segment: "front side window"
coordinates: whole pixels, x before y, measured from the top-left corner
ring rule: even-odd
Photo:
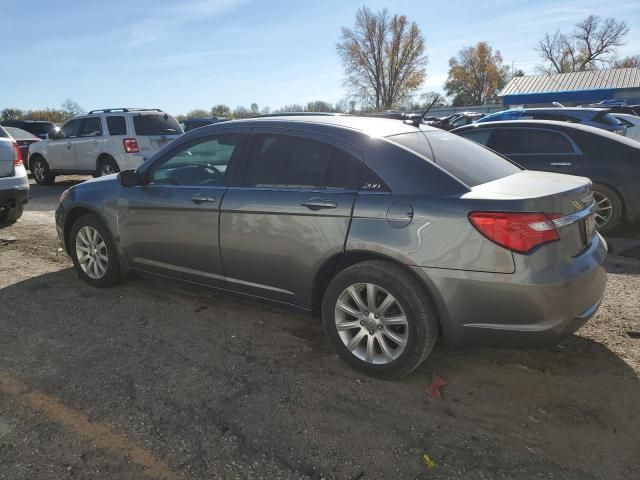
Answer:
[[[87,118],[83,120],[81,126],[79,134],[80,137],[88,137],[101,136],[102,134],[101,120],[97,117],[93,117],[91,118]]]
[[[547,154],[574,153],[574,149],[571,143],[565,136],[558,132],[536,129],[495,129],[492,136],[489,147],[505,155],[522,154]]]
[[[62,128],[61,131],[65,138],[73,138],[77,136],[81,121],[80,119],[69,120]]]
[[[489,141],[490,133],[491,135],[492,130],[488,129],[476,129],[474,130],[468,130],[460,133],[459,135],[482,145],[487,146]]]
[[[154,166],[149,183],[165,185],[213,186],[224,186],[228,166],[242,139],[242,134],[222,134],[189,144],[168,155],[158,166]]]
[[[249,187],[287,189],[355,189],[358,185],[362,161],[343,150],[327,143],[300,137],[270,134],[257,134],[256,139],[245,175],[243,185]]]

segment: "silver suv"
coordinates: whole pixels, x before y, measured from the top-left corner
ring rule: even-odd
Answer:
[[[50,133],[48,139],[31,146],[29,152],[29,167],[37,184],[48,185],[54,183],[56,175],[75,174],[90,174],[96,177],[138,167],[143,161],[172,140],[184,133],[177,121],[170,115],[158,109],[141,109],[120,108],[112,109],[94,110],[85,115],[77,116],[66,122],[60,130]]]
[[[131,272],[145,272],[277,302],[321,315],[327,335],[340,356],[352,366],[371,375],[394,377],[407,374],[423,361],[431,351],[440,332],[454,343],[532,347],[549,344],[577,329],[595,313],[602,299],[606,282],[604,241],[595,230],[593,198],[587,178],[543,172],[526,171],[481,145],[441,130],[378,118],[311,116],[263,118],[220,123],[193,130],[155,154],[138,169],[79,184],[64,192],[56,212],[57,231],[81,279],[96,287],[111,286]]]
[[[4,128],[0,127],[0,226],[2,226],[13,223],[19,219],[23,214],[24,206],[28,201],[29,189],[29,184],[27,174],[23,163],[20,149],[17,143],[7,132]]]

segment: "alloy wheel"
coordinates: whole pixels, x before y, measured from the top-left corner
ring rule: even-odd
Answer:
[[[101,166],[101,171],[100,169],[101,176],[111,175],[109,174],[117,173],[116,169],[110,164],[106,163]]]
[[[108,266],[108,253],[106,244],[104,240],[96,229],[90,226],[83,226],[78,232],[76,236],[76,254],[79,266],[88,277],[95,280],[102,278],[106,273]]]
[[[32,172],[33,175],[37,181],[44,181],[45,177],[45,168],[41,160],[36,160],[33,165]]]
[[[406,348],[409,334],[409,327],[405,311],[397,299],[382,287],[371,283],[360,283],[349,286],[339,295],[335,308],[335,322],[337,331],[343,343],[350,352],[359,359],[371,364],[387,364],[397,359]]]
[[[613,214],[613,205],[611,201],[607,196],[602,193],[597,191],[593,191],[593,195],[596,205],[595,218],[596,226],[599,230],[601,228],[609,222]]]

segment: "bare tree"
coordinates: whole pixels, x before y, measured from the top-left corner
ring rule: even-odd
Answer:
[[[622,59],[616,59],[612,64],[613,68],[640,68],[640,55],[636,55],[632,56],[629,56]]]
[[[407,99],[418,89],[425,79],[427,59],[425,53],[425,43],[419,28],[415,22],[410,23],[404,15],[390,15],[386,9],[376,13],[364,6],[357,10],[354,28],[343,27],[340,41],[335,48],[342,60],[346,74],[345,85],[351,93],[359,97],[364,104],[374,107],[378,110],[389,109]]]
[[[65,120],[85,112],[82,106],[70,98],[68,98],[63,101],[61,105],[61,109],[64,114]]]
[[[576,25],[574,31],[568,34],[557,31],[552,35],[548,33],[539,41],[536,49],[544,62],[541,70],[547,73],[562,73],[593,70],[610,65],[614,62],[616,49],[624,44],[624,38],[629,31],[626,22],[608,18],[604,20],[597,16],[591,15]]]

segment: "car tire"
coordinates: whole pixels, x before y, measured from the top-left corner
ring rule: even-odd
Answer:
[[[592,191],[596,205],[596,223],[598,231],[603,235],[612,231],[619,223],[622,217],[623,205],[619,195],[612,189],[604,185],[594,183],[592,187]],[[606,222],[602,223],[602,218],[606,218]],[[608,213],[608,216],[604,215]]]
[[[321,312],[324,329],[340,358],[352,368],[369,376],[386,379],[400,378],[410,373],[425,360],[435,345],[439,331],[439,322],[436,310],[424,287],[401,267],[390,262],[376,260],[359,263],[343,270],[332,279],[324,293]],[[358,307],[354,294],[360,297],[362,309]],[[373,299],[373,303],[369,302],[370,291]],[[343,310],[345,304],[350,313]]]
[[[75,269],[79,277],[89,285],[100,288],[109,287],[121,282],[124,278],[121,269],[116,245],[108,229],[96,214],[87,214],[78,218],[72,226],[68,240],[68,250],[74,264]]]
[[[7,208],[0,212],[0,226],[6,226],[10,225],[14,223],[23,215],[24,209],[24,205],[20,204],[13,208]]]
[[[102,157],[98,162],[98,166],[96,171],[93,176],[95,177],[99,177],[111,174],[121,172],[117,163],[113,158],[109,157]]]
[[[52,185],[55,181],[55,175],[52,173],[48,163],[42,156],[37,155],[30,158],[30,168],[33,177],[37,184],[42,185]]]

